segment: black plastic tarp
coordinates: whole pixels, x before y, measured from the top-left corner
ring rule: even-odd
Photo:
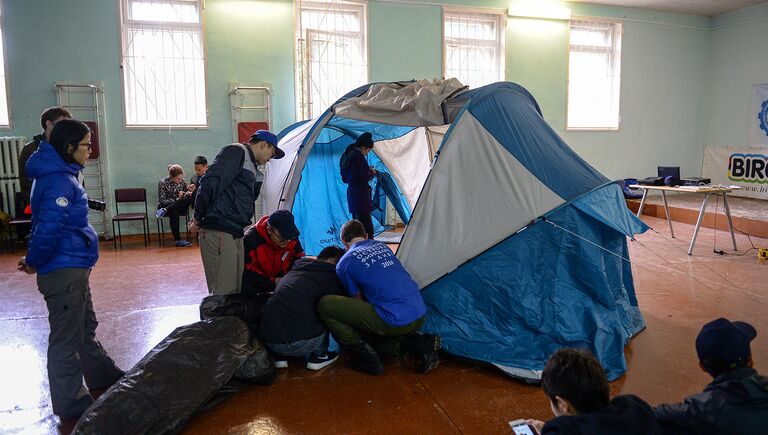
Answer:
[[[237,387],[232,385],[222,389],[233,377],[253,383],[270,384],[274,381],[275,373],[272,361],[246,324],[232,315],[212,318],[178,328],[155,347],[87,410],[74,429],[74,433],[87,434],[155,434],[174,433],[180,430],[191,416],[197,412],[211,408],[236,391]]]

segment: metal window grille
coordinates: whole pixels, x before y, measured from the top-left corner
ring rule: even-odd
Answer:
[[[619,107],[621,59],[621,42],[622,24],[618,22],[583,20],[572,20],[570,26],[570,33],[568,71],[568,94],[567,129],[618,129],[620,120]]]
[[[205,66],[201,0],[121,0],[122,62],[126,126],[141,127],[169,126],[194,127],[207,125]]]
[[[366,2],[331,1],[295,1],[296,15],[296,58],[297,114],[297,119],[308,119],[317,117],[340,97],[355,88],[368,83],[367,22]]]
[[[504,80],[505,72],[504,47],[505,17],[502,13],[472,11],[444,8],[443,13],[444,78],[454,77],[463,83],[473,88]]]

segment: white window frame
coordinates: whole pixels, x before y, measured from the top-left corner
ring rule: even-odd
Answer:
[[[209,127],[208,77],[207,70],[207,51],[205,41],[205,35],[204,14],[205,4],[204,0],[117,0],[119,13],[120,43],[120,58],[121,78],[123,94],[123,126],[128,129],[166,129],[170,127],[178,129],[205,129]],[[197,123],[193,122],[175,121],[149,122],[151,123],[131,122],[129,114],[129,87],[127,80],[126,50],[129,44],[127,39],[129,35],[128,30],[134,28],[148,28],[163,31],[168,30],[196,32],[202,51],[203,74],[202,78],[204,122]],[[168,22],[130,19],[128,8],[131,3],[142,2],[153,4],[173,4],[180,5],[193,3],[197,5],[199,16],[198,23]],[[150,104],[147,98],[144,103]]]
[[[573,17],[569,23],[568,51],[567,62],[566,85],[566,131],[618,131],[621,123],[620,105],[621,85],[621,71],[623,28],[623,22],[619,20],[613,20],[591,17]],[[573,66],[571,62],[571,51],[598,53],[604,53],[617,59],[610,77],[610,82],[605,85],[613,87],[612,95],[613,115],[614,122],[601,124],[597,121],[591,126],[586,125],[572,126],[569,114],[574,102],[571,93],[571,74]],[[592,45],[586,46],[576,46],[572,44],[571,31],[574,22],[589,22],[595,24],[603,24],[611,26],[611,47],[604,47]]]
[[[5,96],[5,101],[0,100],[0,104],[4,104],[7,111],[7,117],[8,115],[7,123],[0,119],[0,130],[11,130],[13,126],[10,101],[10,89],[8,73],[8,61],[5,41],[4,8],[4,0],[0,0],[0,43],[2,51],[3,61],[0,65],[4,78],[1,85],[4,86]]]
[[[367,0],[314,0],[306,1],[298,0],[294,2],[295,26],[294,44],[295,52],[296,116],[298,120],[308,119],[318,116],[339,98],[355,88],[370,83],[370,68],[368,42],[368,27]],[[365,77],[359,82],[345,84],[338,90],[338,95],[324,97],[329,100],[317,103],[321,105],[313,108],[317,112],[313,114],[312,88],[322,88],[322,83],[314,82],[311,76],[310,54],[311,44],[306,43],[313,38],[312,36],[324,35],[331,38],[335,36],[351,39],[356,39],[361,51],[361,57],[362,65],[357,66],[364,68]],[[341,14],[356,14],[360,24],[359,30],[312,27],[302,21],[302,14],[304,10],[331,11]]]
[[[460,80],[463,84],[475,87],[499,81],[505,81],[506,67],[505,52],[506,12],[498,9],[470,8],[464,8],[444,6],[442,10],[442,68],[443,78],[449,78],[454,77]],[[492,48],[497,54],[496,77],[486,83],[466,83],[466,78],[458,77],[453,72],[448,70],[448,47],[452,44],[468,48]],[[449,39],[446,33],[446,24],[450,17],[465,17],[476,20],[484,16],[493,19],[496,29],[496,37],[495,41],[484,39],[454,37]]]

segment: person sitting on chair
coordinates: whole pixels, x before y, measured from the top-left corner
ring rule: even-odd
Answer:
[[[177,247],[187,247],[192,245],[188,240],[181,239],[179,227],[179,219],[182,214],[186,215],[187,211],[190,206],[192,199],[192,192],[188,187],[183,178],[184,173],[182,167],[177,164],[171,164],[168,168],[169,175],[163,178],[158,184],[159,200],[158,209],[156,215],[159,218],[168,217],[175,243]]]

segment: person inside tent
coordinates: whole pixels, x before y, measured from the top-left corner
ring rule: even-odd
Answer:
[[[341,229],[341,239],[348,251],[336,264],[336,272],[350,297],[337,295],[324,296],[320,301],[317,308],[321,318],[328,327],[337,341],[353,351],[356,355],[347,362],[352,369],[373,375],[384,373],[384,368],[379,357],[379,352],[397,356],[409,354],[413,356],[417,373],[427,373],[435,369],[439,363],[438,351],[441,346],[441,336],[416,333],[425,321],[426,308],[418,286],[401,264],[387,245],[381,242],[367,239],[367,234],[362,223],[355,219],[344,224]],[[376,351],[364,338],[377,346]]]
[[[258,332],[266,347],[275,353],[275,368],[285,368],[289,365],[284,357],[307,357],[307,370],[319,370],[338,360],[338,352],[328,351],[328,332],[318,315],[316,306],[322,296],[343,294],[343,289],[336,274],[335,266],[345,252],[341,247],[329,246],[323,249],[315,259],[305,257],[297,260],[291,270],[278,282],[274,293],[265,304]]]
[[[696,339],[696,347],[700,368],[712,376],[713,380],[701,393],[688,397],[682,403],[658,405],[654,410],[655,416],[665,433],[679,433],[716,434],[729,433],[750,434],[765,433],[768,420],[768,377],[762,376],[754,369],[750,344],[757,334],[756,329],[747,323],[720,318],[704,325]]]
[[[610,390],[604,370],[597,359],[591,352],[581,349],[560,349],[551,355],[542,373],[542,388],[549,399],[554,418],[546,423],[536,420],[527,420],[528,424],[539,434],[640,434],[644,435],[661,434],[659,426],[653,416],[652,407],[635,395],[622,395],[610,399]]]
[[[191,203],[192,197],[192,188],[188,186],[183,177],[184,173],[182,167],[177,164],[172,164],[168,166],[168,175],[159,181],[158,186],[159,202],[156,214],[158,218],[168,217],[176,247],[188,247],[192,245],[189,241],[181,239],[179,224],[180,216],[187,213]]]
[[[244,267],[242,277],[241,293],[249,296],[268,294],[273,293],[278,282],[291,268],[296,260],[304,256],[304,250],[298,239],[300,233],[294,222],[294,217],[289,210],[278,210],[267,216],[263,216],[260,220],[245,231],[244,240]]]
[[[356,141],[348,146],[340,158],[340,169],[342,181],[347,184],[347,198],[349,211],[353,218],[361,222],[364,227],[369,239],[374,239],[374,229],[371,214],[374,208],[372,198],[371,188],[368,183],[376,176],[377,171],[368,165],[367,156],[374,146],[371,133],[366,132],[360,135]]]

